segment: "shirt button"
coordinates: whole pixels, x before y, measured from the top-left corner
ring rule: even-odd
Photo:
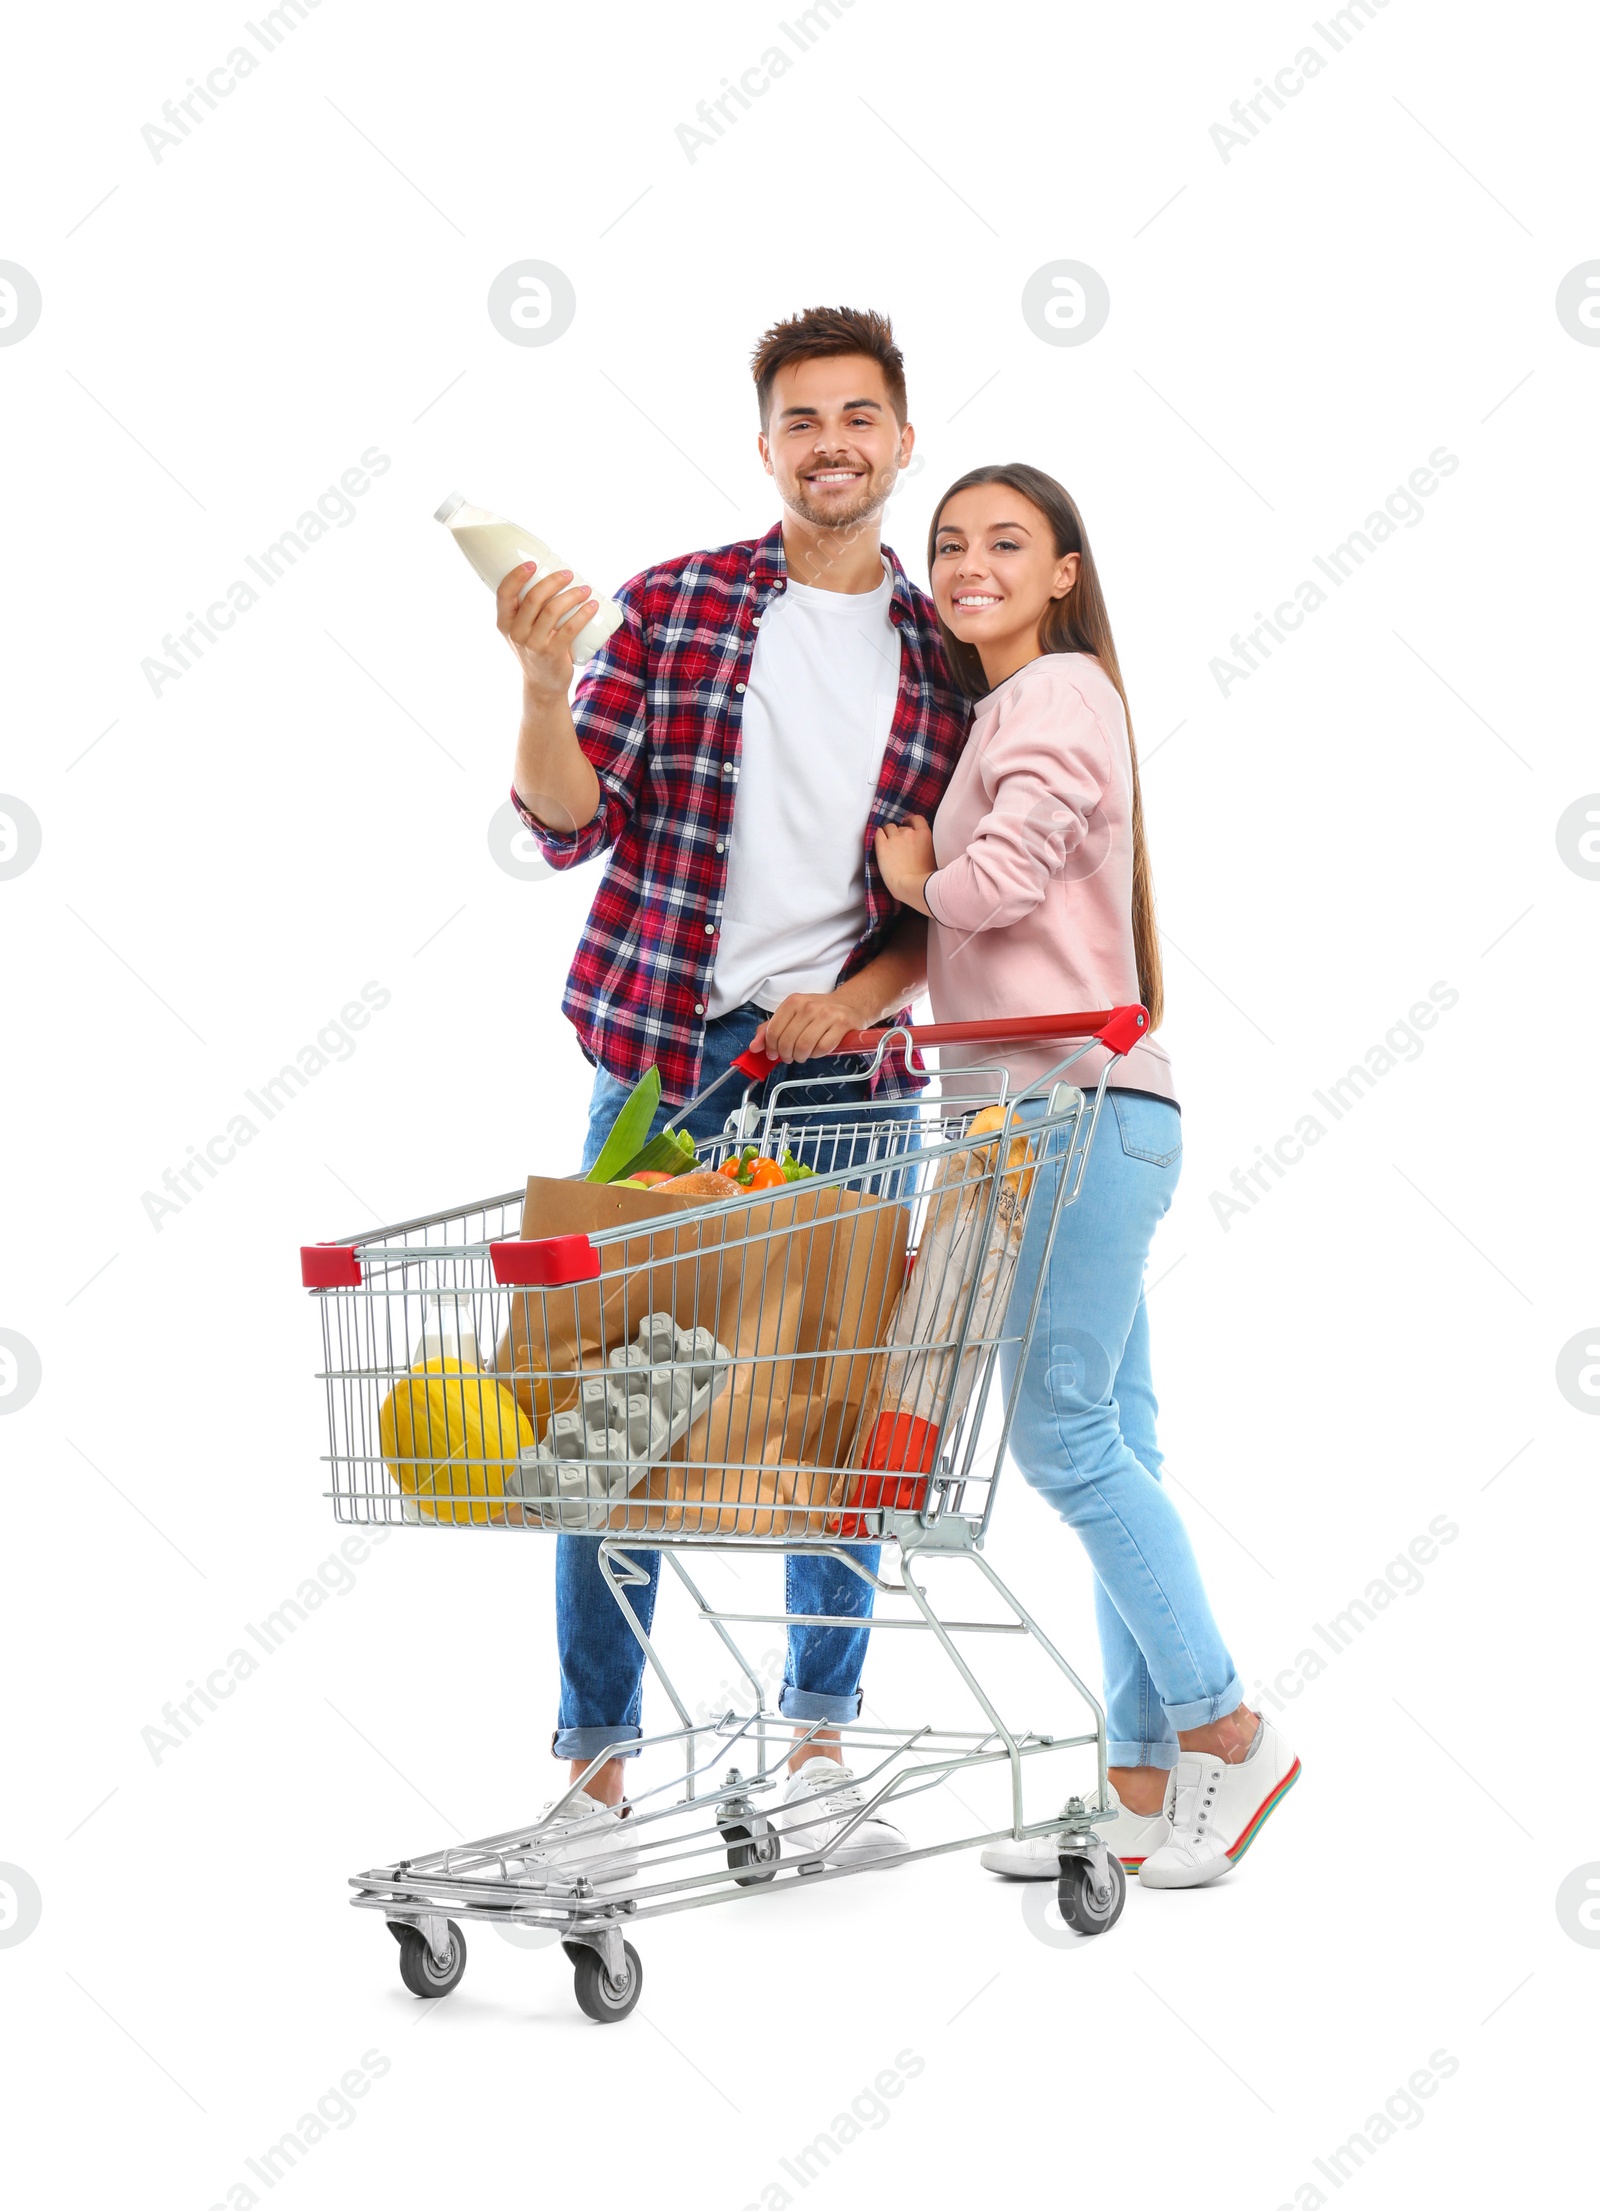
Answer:
[[[736,693],[744,693],[747,687],[743,681],[736,683],[735,688]]]
[[[694,1011],[696,1015],[704,1015],[705,1011],[705,1007],[703,1003],[697,1002],[694,1006]]]
[[[724,775],[729,775],[733,773],[734,765],[731,761],[724,761],[722,771]]]
[[[725,840],[718,840],[715,847],[716,852],[720,854],[724,852],[726,848],[726,844]]]
[[[705,926],[705,934],[715,934],[715,925],[708,922]]]

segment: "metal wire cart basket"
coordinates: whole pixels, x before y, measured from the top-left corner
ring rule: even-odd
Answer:
[[[620,2020],[638,2000],[643,1968],[625,1930],[638,1921],[1012,1837],[1055,1836],[1062,1918],[1086,1936],[1114,1925],[1126,1895],[1124,1869],[1094,1830],[1110,1813],[1102,1706],[983,1554],[999,1473],[1060,1214],[1079,1194],[1111,1068],[1149,1026],[1142,1007],[854,1034],[842,1073],[751,1087],[697,1161],[713,1169],[752,1142],[810,1165],[805,1180],[704,1201],[563,1180],[517,1192],[302,1250],[302,1277],[320,1309],[333,1513],[343,1523],[596,1537],[601,1573],[677,1718],[671,1730],[628,1743],[668,1773],[632,1799],[625,1853],[555,1863],[540,1841],[611,1755],[603,1749],[542,1820],[353,1876],[354,1905],[383,1915],[400,1945],[402,1978],[418,1996],[444,1995],[462,1977],[467,1920],[553,1932],[574,1964],[579,2002],[592,2019]],[[704,1559],[823,1553],[871,1586],[874,1615],[806,1615],[801,1626],[922,1632],[946,1657],[985,1726],[851,1722],[838,1727],[857,1787],[847,1828],[981,1768],[1006,1769],[1010,1822],[859,1863],[836,1864],[841,1816],[819,1789],[811,1819],[773,1821],[798,1723],[779,1720],[741,1630],[795,1625],[787,1614],[733,1609],[703,1593]],[[697,1718],[629,1599],[653,1549],[742,1685],[737,1705]],[[830,1091],[922,1043],[990,1048],[1060,1039],[1065,1056],[1043,1081],[1013,1093],[1000,1063],[941,1072],[912,1106],[830,1103]],[[1026,1640],[1073,1696],[1067,1730],[1023,1729],[1005,1718],[967,1655],[976,1637]],[[1025,1763],[1093,1751],[1095,1779],[1045,1820],[1024,1819]],[[949,1617],[927,1587],[928,1568],[979,1596],[981,1618]],[[615,1224],[563,1229],[563,1206],[606,1209]],[[1106,1053],[1094,1087],[1073,1083],[1072,1068],[1096,1045]],[[735,1065],[763,1075],[759,1053]],[[865,1545],[887,1546],[874,1571]]]

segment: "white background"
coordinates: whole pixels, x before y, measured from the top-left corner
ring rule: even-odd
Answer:
[[[738,2210],[904,2049],[925,2069],[808,2192],[837,2204],[1101,2194],[1212,2206],[1309,2204],[1323,2157],[1440,2049],[1460,2068],[1358,2175],[1363,2204],[1489,2200],[1570,2148],[1599,1960],[1557,1923],[1558,1883],[1600,1855],[1590,1692],[1595,1426],[1555,1385],[1560,1348],[1596,1324],[1594,884],[1561,860],[1556,820],[1600,781],[1591,671],[1597,351],[1557,322],[1557,283],[1600,249],[1593,180],[1593,29],[1576,10],[1390,4],[1226,162],[1209,130],[1315,35],[1292,6],[908,10],[856,0],[758,104],[691,163],[674,131],[776,38],[777,12],[726,6],[412,11],[325,0],[189,138],[153,161],[139,132],[244,35],[227,8],[31,10],[9,33],[1,253],[37,278],[44,316],[1,360],[9,713],[1,784],[43,823],[41,857],[0,891],[9,1071],[0,1321],[38,1349],[43,1385],[4,1425],[6,1742],[0,1856],[39,1886],[40,1925],[0,1952],[6,2150],[24,2200],[208,2207],[369,2048],[391,2071],[278,2190],[295,2204],[539,2203],[573,2189]],[[907,357],[920,469],[893,500],[887,533],[917,579],[932,498],[969,465],[1021,456],[1069,484],[1096,543],[1141,740],[1187,1164],[1149,1272],[1165,1442],[1221,1621],[1248,1683],[1272,1678],[1438,1514],[1460,1537],[1288,1709],[1305,1779],[1234,1877],[1200,1895],[1134,1894],[1104,1941],[1042,1940],[970,1856],[645,1929],[642,2007],[604,2040],[576,2011],[562,1960],[476,1935],[462,1989],[435,2007],[405,1995],[383,1929],[344,1906],[348,1872],[531,1815],[553,1778],[551,1553],[543,1542],[400,1533],[190,1740],[155,1764],[140,1735],[335,1548],[322,1482],[317,1332],[295,1248],[576,1164],[588,1074],[556,1002],[595,877],[513,881],[485,841],[508,784],[517,687],[485,594],[429,517],[451,486],[541,531],[601,583],[771,523],[745,357],[775,316],[837,300],[889,310]],[[1442,444],[1460,468],[1273,659],[1224,698],[1207,665]],[[340,528],[157,698],[139,665],[373,445],[392,461]],[[141,1200],[369,980],[392,1000],[337,1064],[157,1230]],[[1356,1110],[1225,1231],[1210,1200],[1437,981],[1460,1002]],[[991,1553],[1092,1671],[1087,1575],[1072,1540],[1018,1482],[1002,1497]],[[508,344],[484,309],[496,273],[532,256],[571,277],[577,317],[549,347]],[[1024,280],[1059,257],[1100,271],[1112,314],[1089,345],[1045,345],[1020,316]],[[934,1716],[933,1663],[884,1652],[868,1690],[908,1719]]]

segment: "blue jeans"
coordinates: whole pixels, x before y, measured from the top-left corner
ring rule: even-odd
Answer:
[[[1093,1567],[1111,1765],[1171,1768],[1178,1760],[1177,1731],[1204,1726],[1236,1709],[1244,1689],[1212,1616],[1187,1531],[1162,1483],[1143,1274],[1153,1233],[1170,1205],[1181,1166],[1181,1116],[1169,1102],[1109,1089],[1079,1198],[1063,1208],[1009,1442],[1011,1455],[1026,1478],[1079,1534]],[[1012,1325],[1033,1293],[1060,1166],[1058,1136],[1033,1198],[1013,1294]],[[1011,1345],[1002,1352],[1002,1375],[1009,1391],[1020,1353]]]
[[[561,1680],[559,1722],[552,1746],[557,1758],[589,1760],[611,1744],[625,1757],[640,1737],[644,1656],[599,1571],[598,1536],[561,1534],[557,1542],[557,1633]],[[859,1680],[871,1631],[791,1627],[779,1711],[790,1720],[835,1723],[856,1719],[860,1709]],[[864,1127],[891,1117],[913,1124],[916,1106],[870,1103],[864,1078],[845,1087],[832,1083],[789,1094],[784,1103],[840,1104],[826,1119],[830,1137],[806,1144],[799,1124],[791,1141],[797,1156],[825,1171],[853,1163],[831,1132],[859,1118]],[[869,1584],[832,1558],[802,1553],[785,1557],[787,1611],[868,1617],[873,1593]],[[747,1004],[707,1023],[701,1083],[703,1090],[748,1046],[765,1013]],[[583,1167],[593,1164],[629,1087],[596,1068]],[[746,1084],[735,1075],[682,1124],[698,1140],[717,1136],[742,1097]],[[650,1630],[659,1582],[659,1553],[630,1547],[628,1557],[649,1577],[644,1586],[627,1588],[627,1599],[647,1634]],[[875,1573],[880,1552],[876,1546],[856,1546],[852,1554]],[[664,1102],[651,1125],[653,1135],[673,1114]],[[796,1080],[797,1070],[782,1066],[767,1082]]]

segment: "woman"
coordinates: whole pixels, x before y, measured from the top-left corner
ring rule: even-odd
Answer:
[[[931,827],[919,818],[877,833],[876,858],[895,897],[929,915],[929,985],[935,1021],[1143,1002],[1156,1028],[1162,1011],[1161,973],[1137,774],[1121,677],[1101,588],[1076,506],[1059,483],[1028,465],[979,468],[953,484],[936,511],[928,549],[932,590],[951,664],[977,704],[967,745]],[[1079,1534],[1091,1558],[1105,1673],[1110,1775],[1120,1807],[1105,1840],[1149,1888],[1198,1887],[1228,1872],[1298,1775],[1300,1763],[1274,1727],[1243,1704],[1242,1684],[1213,1619],[1186,1530],[1161,1482],[1142,1274],[1153,1232],[1170,1205],[1182,1158],[1179,1110],[1167,1055],[1147,1036],[1114,1068],[1081,1192],[1060,1222],[1009,1445],[1024,1474]],[[985,1866],[1018,1877],[1055,1878],[1058,1860],[1050,1837],[986,1849]],[[1035,1282],[1052,1193],[1046,1183],[1034,1203],[1018,1284]],[[1006,1055],[1014,1092],[1043,1076],[1069,1046]],[[1071,1073],[1091,1088],[1107,1057],[1098,1046]]]

